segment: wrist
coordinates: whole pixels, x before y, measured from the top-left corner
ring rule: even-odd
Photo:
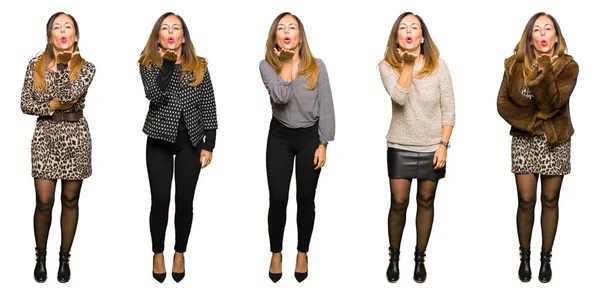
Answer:
[[[439,143],[440,147],[450,148],[448,147],[450,147],[450,143],[449,141],[445,141],[441,140]]]
[[[323,147],[327,148],[328,142],[326,141],[321,140],[319,144],[319,146],[323,146]]]

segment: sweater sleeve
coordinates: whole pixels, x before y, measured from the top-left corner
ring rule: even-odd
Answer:
[[[282,79],[275,71],[275,70],[266,60],[262,60],[259,67],[262,79],[265,86],[270,96],[272,102],[276,104],[287,104],[294,95],[292,84],[292,82],[287,82]]]
[[[36,94],[33,88],[33,80],[35,65],[38,59],[35,58],[30,61],[25,74],[25,78],[22,90],[20,103],[22,112],[29,115],[44,116],[49,116],[53,114],[50,110],[49,106],[51,101],[49,100],[40,101],[36,99]]]
[[[391,67],[386,61],[380,63],[379,68],[381,79],[385,89],[391,98],[393,102],[399,105],[404,105],[409,98],[410,88],[404,88],[397,84],[400,74]],[[411,88],[413,87],[411,82]]]
[[[534,95],[534,101],[539,109],[544,112],[551,112],[559,109],[563,107],[568,103],[577,81],[579,70],[578,64],[572,59],[559,74],[555,79],[552,67],[545,68],[537,79],[532,80],[529,86],[530,89]]]
[[[56,94],[60,103],[69,103],[83,96],[88,90],[94,77],[96,70],[95,66],[89,62],[85,62],[76,80],[72,82],[70,80],[70,70],[68,67],[62,70],[53,73],[55,76],[56,90]]]
[[[317,83],[318,91],[319,115],[318,128],[319,137],[320,141],[333,141],[335,136],[335,114],[332,93],[327,70],[325,64],[321,61],[318,62],[319,70],[318,79]]]
[[[167,97],[169,93],[167,90],[166,85],[164,85],[165,89],[163,90],[159,85],[159,75],[161,71],[157,69],[153,70],[152,68],[157,68],[153,63],[149,64],[151,69],[146,68],[141,62],[139,65],[140,74],[142,81],[145,93],[147,99],[154,103],[158,103],[164,101]],[[162,81],[165,78],[160,78]]]
[[[455,102],[454,95],[453,86],[449,70],[446,63],[440,59],[439,62],[440,78],[440,82],[439,87],[441,98],[442,124],[442,126],[455,126]]]
[[[531,106],[525,106],[518,104],[511,98],[509,88],[507,71],[505,71],[501,85],[497,97],[497,109],[500,116],[508,123],[515,128],[528,132],[532,132],[535,126],[537,115],[537,111],[535,107]]]

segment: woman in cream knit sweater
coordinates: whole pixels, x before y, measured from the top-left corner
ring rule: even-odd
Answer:
[[[433,206],[438,180],[445,177],[447,151],[455,120],[453,87],[448,69],[444,61],[440,59],[438,50],[430,36],[425,23],[418,15],[407,12],[398,17],[391,30],[384,59],[379,65],[382,82],[391,99],[392,105],[392,118],[387,136],[387,158],[391,192],[391,204],[388,219],[388,231],[390,247],[390,263],[387,270],[388,281],[395,282],[399,279],[399,250],[405,223],[412,179],[417,179],[417,212],[416,216],[417,240],[415,251],[415,266],[413,279],[421,284],[427,278],[424,264],[425,252],[433,222]]]

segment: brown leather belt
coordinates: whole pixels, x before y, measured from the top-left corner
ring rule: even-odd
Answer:
[[[83,111],[71,112],[62,112],[56,111],[50,116],[40,116],[39,119],[42,120],[49,120],[55,122],[67,121],[68,122],[73,122],[77,121],[83,117]]]

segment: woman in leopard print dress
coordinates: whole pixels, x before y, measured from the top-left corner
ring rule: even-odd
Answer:
[[[47,46],[42,54],[31,59],[27,68],[21,98],[21,109],[25,114],[38,116],[36,126],[31,144],[32,175],[36,193],[36,206],[34,216],[34,231],[36,243],[36,263],[33,276],[37,282],[43,282],[47,279],[46,261],[46,247],[51,221],[52,210],[57,179],[61,179],[61,199],[62,203],[61,222],[61,244],[59,254],[59,266],[57,280],[63,283],[68,282],[70,278],[69,258],[78,220],[78,201],[83,179],[91,176],[91,138],[87,122],[83,115],[86,95],[95,73],[95,68],[93,64],[84,60],[79,53],[78,43],[79,35],[77,23],[73,17],[60,11],[51,16],[47,24]]]
[[[550,282],[552,274],[550,264],[551,252],[558,223],[558,203],[563,176],[570,173],[570,139],[574,132],[570,118],[569,99],[576,83],[579,70],[578,65],[567,52],[567,47],[559,26],[555,19],[550,15],[540,12],[531,17],[515,50],[515,54],[505,60],[505,73],[497,100],[498,113],[511,125],[512,145],[512,171],[515,175],[518,196],[517,225],[521,256],[521,262],[518,273],[520,281],[527,282],[531,279],[530,254],[530,243],[534,218],[537,182],[541,177],[541,195],[542,209],[541,218],[542,240],[541,263],[538,278],[543,283]]]

